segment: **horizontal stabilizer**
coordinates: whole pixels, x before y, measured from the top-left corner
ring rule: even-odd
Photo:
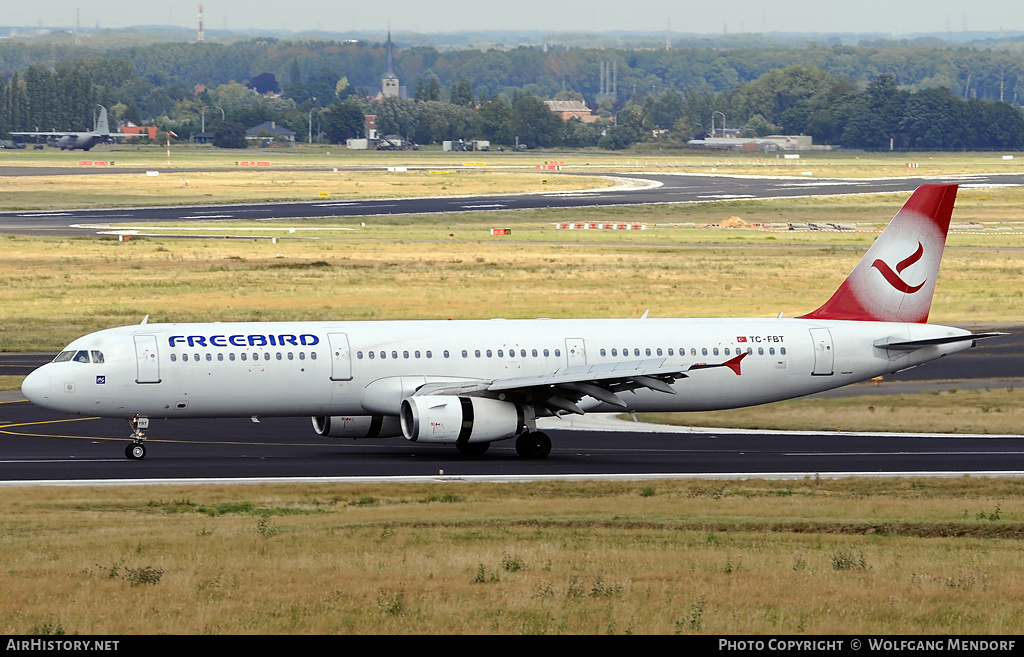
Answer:
[[[874,343],[874,347],[889,349],[910,351],[926,347],[947,344],[983,339],[1007,335],[1007,333],[997,332],[990,332],[986,333],[978,333],[927,339],[904,341],[894,341],[890,342],[891,338],[879,340]]]

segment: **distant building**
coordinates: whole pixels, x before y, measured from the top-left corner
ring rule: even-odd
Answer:
[[[393,46],[390,34],[389,29],[386,44],[386,62],[385,71],[382,77],[381,86],[381,98],[400,97],[400,89],[399,80],[394,71],[394,67]]]
[[[120,128],[121,133],[135,134],[148,137],[151,141],[156,139],[157,126],[138,126],[130,122],[125,122]]]
[[[246,130],[246,139],[251,140],[259,140],[265,138],[274,138],[281,137],[285,139],[290,145],[294,144],[296,132],[276,125],[275,121],[267,121],[263,123]]]
[[[568,121],[572,119],[577,119],[585,123],[590,123],[598,121],[598,117],[592,113],[588,106],[584,102],[573,100],[546,100],[545,103],[552,112],[559,115],[563,121]]]
[[[710,150],[719,150],[757,152],[799,151],[827,151],[833,148],[828,145],[813,145],[811,136],[805,135],[772,135],[764,137],[752,138],[730,137],[708,137],[688,141],[688,146]]]

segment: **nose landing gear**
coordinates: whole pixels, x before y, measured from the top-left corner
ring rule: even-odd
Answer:
[[[149,426],[149,419],[146,417],[140,417],[137,415],[129,419],[129,423],[132,429],[131,437],[132,441],[125,449],[125,457],[131,460],[141,460],[145,458],[146,450],[144,443],[145,437],[145,433]]]

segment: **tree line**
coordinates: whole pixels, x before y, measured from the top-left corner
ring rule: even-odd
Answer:
[[[410,98],[369,99],[383,69],[383,49],[379,45],[262,40],[233,44],[165,44],[28,64],[23,70],[0,69],[0,131],[91,129],[97,103],[107,106],[111,119],[153,124],[182,137],[231,127],[232,135],[267,120],[295,130],[298,139],[340,142],[363,135],[363,115],[376,114],[378,130],[424,144],[459,139],[486,139],[500,145],[622,148],[651,140],[673,147],[710,132],[713,115],[748,137],[776,133],[813,135],[815,142],[853,148],[1006,149],[1024,147],[1024,127],[1019,107],[997,99],[1017,90],[1017,55],[978,50],[964,54],[974,66],[963,89],[942,84],[935,71],[952,49],[934,49],[928,67],[918,55],[921,48],[897,47],[703,50],[667,51],[564,50],[553,54],[539,49],[437,52],[423,46],[400,51],[395,62]],[[550,98],[586,102],[600,118],[596,123],[563,122],[543,105]],[[795,59],[825,59],[828,65],[776,65]],[[12,45],[0,43],[0,67],[11,62]],[[12,51],[27,59],[23,44]]]

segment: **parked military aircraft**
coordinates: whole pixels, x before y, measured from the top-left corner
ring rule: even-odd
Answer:
[[[39,132],[12,132],[11,135],[34,136],[43,136],[55,139],[58,147],[62,150],[73,150],[78,149],[87,151],[99,143],[113,143],[115,137],[137,137],[137,134],[117,132],[111,133],[109,128],[106,107],[100,106],[100,111],[93,131]]]

